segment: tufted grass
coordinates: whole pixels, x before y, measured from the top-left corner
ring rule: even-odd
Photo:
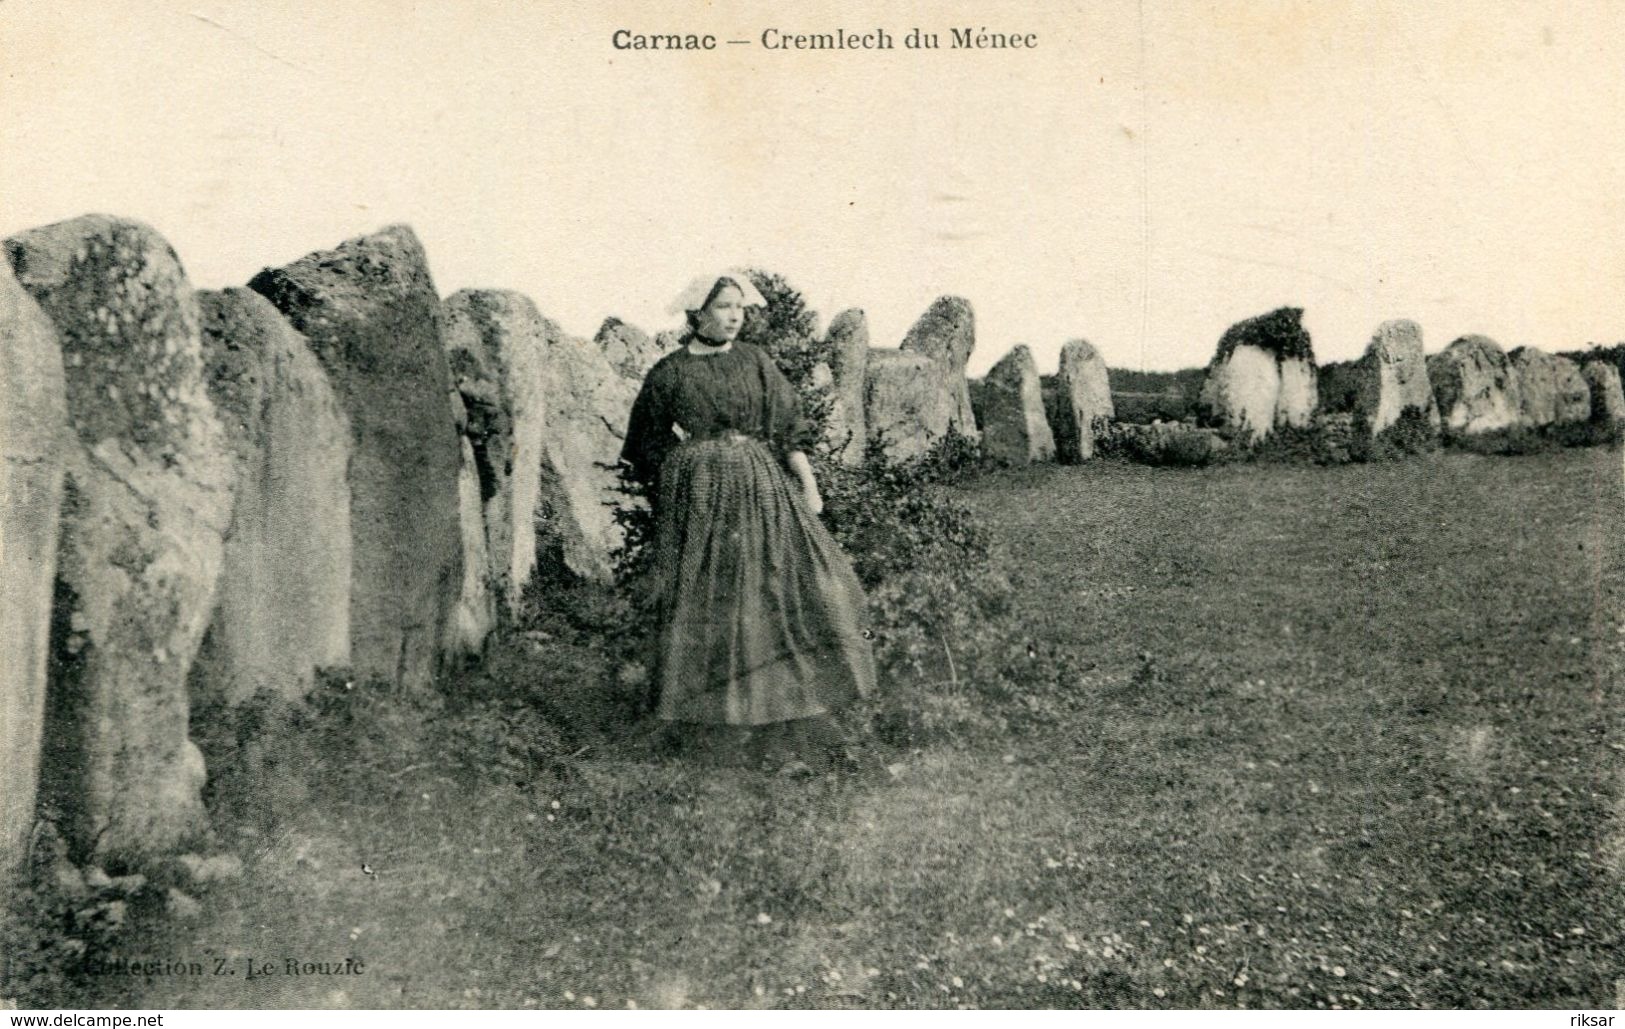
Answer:
[[[126,936],[119,954],[260,961],[365,959],[361,977],[160,977],[74,981],[62,1000],[136,1007],[954,1007],[1593,1007],[1614,1005],[1625,913],[1625,749],[1618,682],[1624,643],[1620,453],[1596,448],[1514,459],[1447,453],[1401,462],[1328,468],[1247,465],[1175,471],[1106,464],[999,472],[956,491],[999,528],[1013,559],[1023,633],[1078,655],[1077,680],[1046,730],[976,745],[887,754],[902,774],[890,785],[831,778],[801,781],[641,757],[635,743],[595,729],[569,741],[573,757],[513,781],[471,770],[435,747],[355,752],[329,739],[307,756],[295,798],[270,819],[222,816],[221,841],[245,857],[245,876],[202,896],[206,912],[191,923],[153,919]],[[548,682],[549,662],[592,668],[590,651],[502,663],[515,696]]]

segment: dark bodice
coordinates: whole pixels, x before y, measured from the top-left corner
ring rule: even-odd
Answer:
[[[736,340],[727,351],[700,355],[688,351],[686,337],[681,347],[661,359],[648,373],[632,411],[622,453],[638,479],[651,487],[667,454],[684,439],[706,439],[735,432],[763,440],[782,463],[791,451],[810,449],[816,436],[813,426],[802,417],[799,401],[792,386],[763,350]]]

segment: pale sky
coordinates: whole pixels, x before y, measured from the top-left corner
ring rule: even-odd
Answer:
[[[1302,306],[1321,361],[1356,357],[1380,320],[1406,316],[1421,322],[1429,352],[1470,331],[1554,350],[1625,339],[1625,4],[1606,2],[1437,3],[1330,0],[1028,3],[663,3],[164,0],[0,0],[0,236],[94,210],[146,220],[172,241],[196,286],[217,288],[395,221],[411,224],[425,243],[439,292],[477,286],[522,289],[567,330],[587,336],[610,314],[654,331],[675,324],[665,305],[693,275],[726,265],[755,264],[784,273],[827,320],[849,305],[867,310],[874,346],[894,346],[937,294],[967,296],[979,320],[973,375],[1022,342],[1050,372],[1066,339],[1089,338],[1114,366],[1168,369],[1205,364],[1227,324],[1284,304]],[[896,51],[766,52],[759,40],[766,27],[791,33],[888,30]],[[615,28],[752,39],[708,54],[616,52]],[[1034,51],[948,51],[949,26],[1036,33]],[[906,51],[901,39],[915,25],[942,36],[943,51]]]

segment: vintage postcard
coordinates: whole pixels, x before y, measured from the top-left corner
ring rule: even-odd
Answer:
[[[0,894],[0,1006],[23,1010],[678,1009],[1558,1009],[1591,1026],[1625,1002],[1625,519],[1625,155],[1625,8],[1605,0],[1427,4],[1396,0],[622,2],[191,0],[0,4]]]

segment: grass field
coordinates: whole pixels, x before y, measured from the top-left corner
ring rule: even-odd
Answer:
[[[221,841],[245,857],[244,877],[205,894],[203,915],[127,934],[121,955],[229,963],[236,975],[104,977],[75,984],[79,998],[129,1006],[820,1007],[1612,1007],[1625,969],[1625,747],[1618,682],[1625,646],[1620,453],[1596,448],[1523,459],[1446,454],[1399,463],[1331,468],[1236,466],[1190,472],[1109,465],[1040,468],[985,477],[958,493],[1001,528],[1033,642],[1074,649],[1084,669],[1048,730],[987,744],[888,754],[901,770],[893,784],[771,778],[754,772],[639,760],[609,742],[589,749],[552,786],[473,788],[445,761],[387,767],[345,790],[268,781],[270,819],[226,821]],[[362,976],[288,976],[283,960],[338,961],[364,959]],[[249,959],[276,971],[247,982]]]

